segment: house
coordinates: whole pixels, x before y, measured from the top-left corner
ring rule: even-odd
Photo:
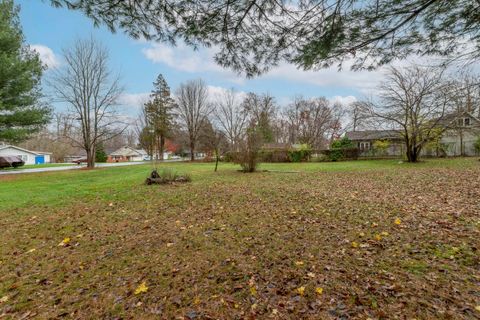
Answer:
[[[443,131],[443,132],[438,144],[426,144],[422,151],[422,156],[473,156],[477,155],[474,145],[480,136],[480,119],[470,113],[466,112],[454,113],[444,116],[437,124]],[[367,130],[365,131],[352,131],[346,133],[346,137],[354,143],[354,146],[359,148],[361,152],[361,156],[377,156],[374,146],[375,141],[389,141],[388,149],[382,151],[384,156],[403,156],[405,149],[405,144],[403,138],[402,131],[398,130]]]
[[[376,141],[388,141],[389,143],[388,147],[384,150],[382,156],[401,156],[404,152],[404,141],[400,130],[366,130],[364,131],[351,131],[346,133],[346,137],[353,142],[354,146],[358,148],[361,156],[373,156],[375,152],[374,145]]]
[[[443,152],[448,156],[475,156],[477,153],[474,146],[476,141],[480,138],[480,119],[476,117],[471,113],[467,111],[463,111],[458,114],[451,114],[446,116],[442,119],[441,124],[445,129],[441,138],[440,143]],[[429,149],[424,151],[429,152]]]
[[[0,156],[16,156],[22,159],[25,163],[27,165],[50,163],[52,153],[36,151],[32,151],[15,146],[11,145],[0,145]]]
[[[136,149],[128,146],[124,146],[108,154],[107,162],[111,163],[114,162],[123,162],[138,161],[142,161],[147,160],[149,156],[148,155],[146,151],[140,149]]]

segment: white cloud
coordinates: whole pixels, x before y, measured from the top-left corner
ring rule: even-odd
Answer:
[[[46,46],[38,44],[36,44],[30,46],[32,50],[36,51],[39,55],[42,62],[50,69],[57,68],[60,64],[60,62],[58,58],[55,54],[52,49]]]
[[[148,100],[150,93],[124,93],[119,97],[119,101],[118,102],[122,105],[127,106],[125,107],[139,108]]]
[[[348,95],[350,96],[334,96],[328,99],[332,104],[338,103],[345,106],[349,105],[352,103],[357,101],[357,98],[354,96]]]
[[[216,49],[212,48],[204,48],[197,50],[195,50],[182,43],[174,47],[161,43],[154,43],[147,47],[142,49],[142,52],[146,58],[155,63],[161,63],[177,70],[189,73],[212,72],[221,75],[226,80],[233,83],[240,84],[244,83],[245,79],[234,72],[224,68],[215,63],[213,57]]]

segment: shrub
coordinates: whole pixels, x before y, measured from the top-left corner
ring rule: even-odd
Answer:
[[[391,143],[387,140],[376,140],[375,142],[374,140],[373,146],[375,153],[381,155],[385,155],[387,152],[388,147],[389,149],[390,144]]]
[[[330,158],[331,161],[338,161],[348,159],[358,159],[359,153],[359,149],[354,147],[353,142],[349,139],[346,136],[341,139],[333,141],[330,147],[330,150],[327,150],[323,153]]]
[[[242,168],[243,172],[255,172],[258,165],[260,150],[262,144],[262,140],[261,133],[253,124],[247,130],[246,139],[239,144],[239,151],[235,153],[234,158],[234,163],[239,164]]]
[[[99,145],[101,146],[97,146],[95,154],[95,161],[101,163],[103,163],[107,161],[108,157],[105,151],[104,150],[103,146]]]
[[[292,162],[298,162],[305,161],[309,160],[312,154],[312,149],[306,144],[302,144],[299,149],[294,150],[290,150],[288,153],[289,160]]]

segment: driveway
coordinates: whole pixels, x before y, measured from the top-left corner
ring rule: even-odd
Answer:
[[[18,169],[10,170],[0,170],[0,175],[19,174],[31,173],[50,172],[55,171],[76,170],[87,167],[85,164],[79,165],[72,164],[68,166],[50,167],[38,168]],[[95,167],[114,167],[121,166],[138,165],[151,163],[147,161],[141,162],[130,162],[108,163],[97,163]],[[165,160],[165,162],[182,161],[180,160]]]

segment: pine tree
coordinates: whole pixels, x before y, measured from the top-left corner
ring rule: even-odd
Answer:
[[[155,138],[156,149],[158,150],[157,159],[163,159],[165,141],[171,131],[173,124],[173,110],[175,106],[174,100],[171,96],[171,91],[164,77],[160,74],[154,83],[153,82],[154,88],[150,96],[151,100],[145,104],[145,109],[147,118],[147,122],[150,128],[152,128]]]
[[[41,104],[41,97],[40,82],[43,70],[42,64],[37,53],[30,50],[25,41],[18,17],[19,9],[11,0],[0,0],[0,141],[11,142],[20,142],[25,140],[49,122],[50,110],[47,106]]]

